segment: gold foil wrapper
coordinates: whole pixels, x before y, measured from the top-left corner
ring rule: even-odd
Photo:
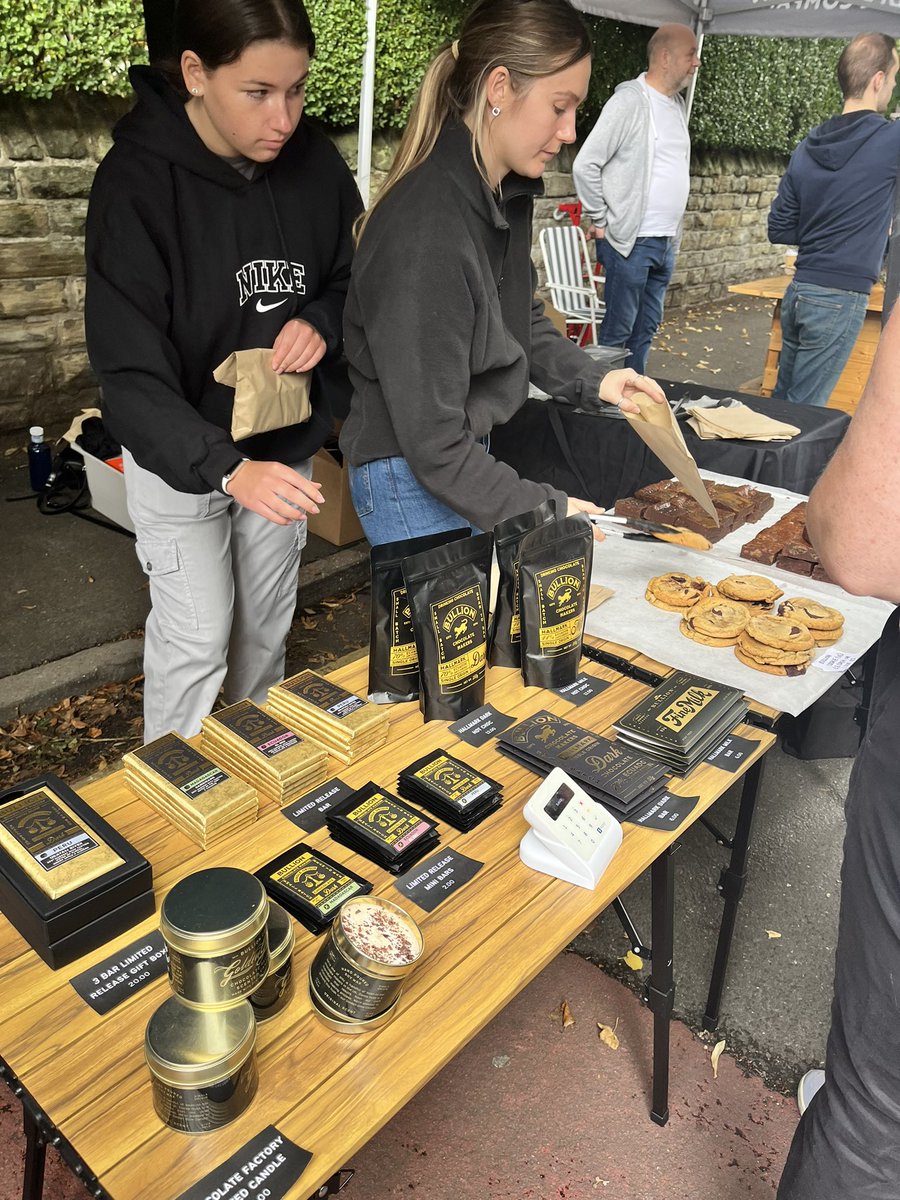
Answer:
[[[0,805],[0,849],[19,865],[33,883],[51,899],[58,899],[123,864],[124,860],[116,853],[49,788],[43,787]]]

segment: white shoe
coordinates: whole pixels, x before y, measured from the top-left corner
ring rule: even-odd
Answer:
[[[802,1117],[814,1096],[825,1083],[825,1071],[820,1069],[813,1069],[806,1072],[800,1079],[797,1091],[797,1104]]]

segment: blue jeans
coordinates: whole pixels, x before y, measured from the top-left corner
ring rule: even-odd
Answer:
[[[773,398],[817,406],[826,405],[850,355],[865,318],[868,298],[866,293],[840,290],[792,280],[785,293],[781,310],[782,348]]]
[[[349,466],[349,485],[352,500],[367,540],[373,546],[470,526],[468,522],[429,493],[414,476],[405,458],[399,456],[374,460],[359,467]]]
[[[597,241],[597,256],[605,272],[604,295],[606,311],[598,333],[599,343],[610,346],[627,346],[631,352],[624,365],[644,374],[650,345],[662,318],[665,293],[674,269],[674,239],[670,237],[639,237],[627,258],[615,250],[605,238]]]

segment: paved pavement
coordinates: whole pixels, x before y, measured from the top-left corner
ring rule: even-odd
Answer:
[[[590,965],[598,961],[635,984],[638,979],[618,962],[627,947],[617,921],[607,913],[573,944],[577,954],[560,957],[360,1153],[356,1165],[364,1169],[346,1195],[371,1200],[418,1193],[432,1200],[469,1195],[507,1200],[580,1200],[601,1195],[623,1200],[693,1200],[772,1195],[796,1117],[793,1104],[763,1084],[789,1092],[802,1069],[821,1060],[828,1020],[848,760],[797,761],[776,750],[771,752],[758,815],[755,851],[735,938],[720,1032],[728,1046],[713,1081],[708,1047],[682,1026],[676,1027],[673,1066],[673,1121],[662,1131],[646,1121],[647,1023],[630,991]],[[130,676],[139,666],[140,629],[148,599],[130,539],[71,517],[41,518],[30,503],[0,501],[0,534],[10,577],[0,596],[0,723],[18,706],[27,712],[97,682]],[[761,373],[770,315],[767,304],[744,299],[677,315],[665,324],[649,362],[651,374],[736,388]],[[694,1024],[702,1011],[720,907],[714,888],[726,853],[697,826],[683,840],[677,868],[676,1010]],[[308,551],[299,584],[323,595],[356,583],[367,570],[364,546],[333,554],[322,544]],[[13,1197],[17,1157],[15,1106],[5,1113],[0,1093],[0,1200]],[[24,493],[24,455],[9,442],[0,445],[0,498]],[[645,936],[649,937],[648,888],[641,880],[623,897]],[[597,1042],[594,1023],[619,1017],[625,1034],[616,1053]],[[61,1173],[48,1182],[47,1200],[68,1200],[82,1194]],[[568,998],[578,1023],[563,1032],[548,1015]],[[718,820],[727,828],[737,801],[731,794],[720,802]],[[745,1079],[735,1060],[753,1073]]]

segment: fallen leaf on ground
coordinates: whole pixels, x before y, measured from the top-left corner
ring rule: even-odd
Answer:
[[[719,1060],[726,1044],[724,1039],[717,1042],[712,1050],[711,1059],[711,1064],[714,1078],[717,1078],[718,1066]]]
[[[782,934],[776,931],[767,929],[766,931],[767,935],[770,939],[774,939],[781,938]]]
[[[597,1021],[598,1035],[601,1041],[605,1043],[611,1049],[616,1051],[619,1047],[619,1040],[616,1033],[616,1029],[618,1024],[618,1018],[616,1018],[615,1025],[611,1027]]]
[[[560,1006],[560,1012],[563,1030],[575,1024],[575,1019],[571,1012],[568,1002],[564,1000]]]
[[[635,971],[640,971],[643,967],[643,962],[642,958],[632,951],[630,950],[623,956],[622,960],[629,968]]]

